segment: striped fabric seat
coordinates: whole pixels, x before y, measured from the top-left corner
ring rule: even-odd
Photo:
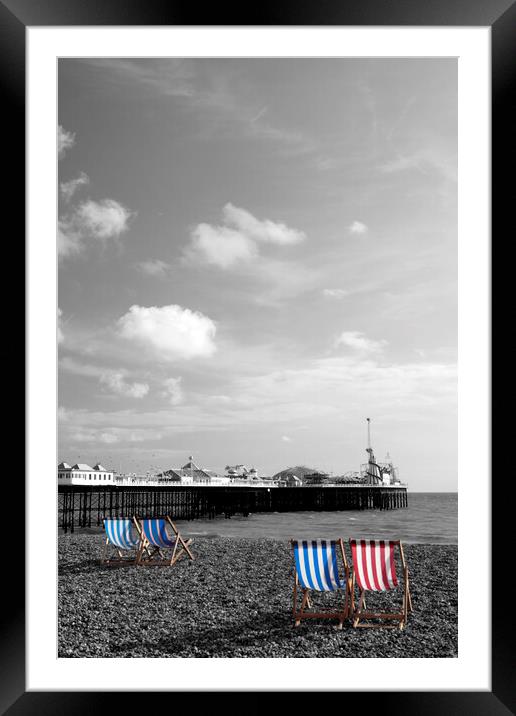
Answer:
[[[156,518],[152,519],[145,519],[141,521],[141,525],[144,537],[147,539],[150,544],[156,547],[173,547],[176,543],[176,535],[172,539],[167,532],[166,528],[167,520],[160,518]]]
[[[346,580],[339,580],[337,558],[337,542],[324,540],[300,541],[293,540],[293,545],[296,570],[300,584],[303,588],[320,591],[334,591],[346,586]]]
[[[398,583],[395,568],[394,552],[397,542],[389,542],[382,540],[350,540],[355,575],[358,586],[363,590],[380,591],[386,591],[396,587]]]
[[[104,527],[108,540],[115,546],[120,549],[132,549],[138,546],[139,542],[139,536],[136,531],[132,520],[128,519],[104,519]]]
[[[195,557],[189,549],[192,539],[185,540],[169,516],[139,519],[138,523],[142,538],[138,555],[136,561],[137,565],[150,566],[173,566],[181,557],[186,556],[193,561]]]

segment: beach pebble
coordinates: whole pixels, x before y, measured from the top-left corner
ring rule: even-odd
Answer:
[[[293,628],[292,615],[293,574],[291,552],[287,542],[266,539],[196,538],[192,546],[196,561],[182,559],[172,567],[107,567],[99,564],[103,535],[68,534],[59,536],[59,616],[58,637],[60,657],[112,657],[251,658],[320,657],[364,658],[457,657],[457,546],[405,544],[414,609],[405,629],[352,629],[348,623],[339,631],[334,620],[306,620],[297,628]],[[368,607],[375,605],[389,609],[400,603],[400,591],[390,594],[372,594]],[[335,605],[341,594],[314,594],[314,603],[323,606]]]

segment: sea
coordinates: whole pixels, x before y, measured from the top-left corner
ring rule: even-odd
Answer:
[[[211,520],[177,521],[176,526],[188,537],[210,537],[214,536],[238,538],[305,539],[330,539],[338,537],[345,539],[354,538],[399,539],[407,543],[440,544],[456,545],[458,541],[458,493],[408,493],[408,507],[391,510],[354,510],[323,512],[313,511],[251,514],[247,517],[235,515],[228,519],[221,517]]]

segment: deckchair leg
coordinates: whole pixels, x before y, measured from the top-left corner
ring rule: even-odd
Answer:
[[[182,545],[181,554],[184,549],[192,561],[194,561],[194,556],[189,549],[189,546],[192,542],[192,538],[185,541],[177,528],[170,517],[171,516],[167,516],[166,519],[169,525],[170,525],[176,536],[176,545],[178,540]]]
[[[176,538],[170,561],[170,566],[174,565],[176,553],[178,544],[178,540],[176,536]]]
[[[347,618],[348,614],[347,593],[346,596],[344,605],[344,609],[339,619],[339,624],[338,622],[337,629],[342,631],[344,620]]]
[[[405,571],[404,586],[404,621],[406,622],[408,618],[408,611],[412,612],[412,602],[410,592],[409,582],[408,571]]]
[[[183,545],[183,549],[188,555],[191,560],[194,561],[195,557],[194,556],[189,549],[189,545],[191,544],[193,540],[191,538],[185,541],[180,535],[179,539],[182,545]]]
[[[303,614],[306,607],[310,608],[310,602],[307,589],[303,590],[303,595],[300,609],[298,614],[301,615]],[[300,625],[300,620],[298,619],[295,623],[296,627]]]
[[[105,564],[106,562],[106,557],[108,541],[108,538],[106,538],[103,547],[100,562],[100,564]]]
[[[297,611],[297,574],[294,589],[294,594],[293,615],[295,619],[296,614],[300,616],[303,612],[306,605],[307,597],[307,590],[305,589],[303,593],[301,605],[298,613]],[[300,623],[300,619],[296,619],[294,626],[299,628],[301,621]]]
[[[183,545],[178,552],[175,559],[174,559],[173,563],[177,562],[182,556],[187,555],[193,562],[195,558],[188,548],[188,546],[192,543],[193,539],[183,540],[179,535],[178,541]]]
[[[307,605],[310,609],[310,602],[308,594],[308,589],[304,589],[303,594],[301,605],[299,612],[296,614],[301,615],[303,614],[306,607]],[[298,627],[300,624],[300,619],[295,620],[295,627]],[[295,606],[294,608],[294,616],[296,615]]]
[[[351,598],[350,593],[350,582],[348,574],[346,574],[345,600],[344,603],[344,614],[345,618],[348,618],[350,613],[350,602]]]
[[[354,615],[353,626],[355,629],[358,625],[360,620],[360,614],[365,605],[365,600],[364,593],[362,590],[360,594],[359,603],[357,609]]]
[[[144,552],[148,560],[151,560],[153,553],[150,548],[150,546],[147,542],[143,541],[142,542],[138,551],[136,561],[136,565],[142,565],[144,557]]]

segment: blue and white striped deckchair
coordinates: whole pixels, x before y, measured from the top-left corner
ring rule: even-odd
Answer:
[[[139,519],[139,523],[142,539],[136,563],[147,566],[171,566],[186,553],[192,561],[194,557],[189,549],[192,539],[185,541],[172,521],[169,516],[162,518]],[[167,556],[165,550],[172,549],[171,555]],[[146,551],[147,557],[143,556]],[[169,528],[172,530],[171,536]]]
[[[106,565],[127,564],[135,564],[138,554],[141,541],[137,524],[131,519],[104,519],[104,527],[106,534],[106,540],[101,563]],[[106,554],[109,545],[113,546],[118,554],[117,558],[107,558]]]
[[[293,615],[295,626],[299,626],[301,618],[337,618],[341,629],[345,619],[349,617],[349,607],[350,585],[349,571],[342,539],[337,540],[291,540],[294,557],[295,576],[293,606]],[[331,611],[306,612],[306,607],[311,608],[310,592],[333,592],[344,589],[344,603],[341,608]],[[297,597],[298,585],[302,590],[302,601],[299,609],[297,603]],[[339,560],[342,564],[344,574],[343,578],[339,574]]]

